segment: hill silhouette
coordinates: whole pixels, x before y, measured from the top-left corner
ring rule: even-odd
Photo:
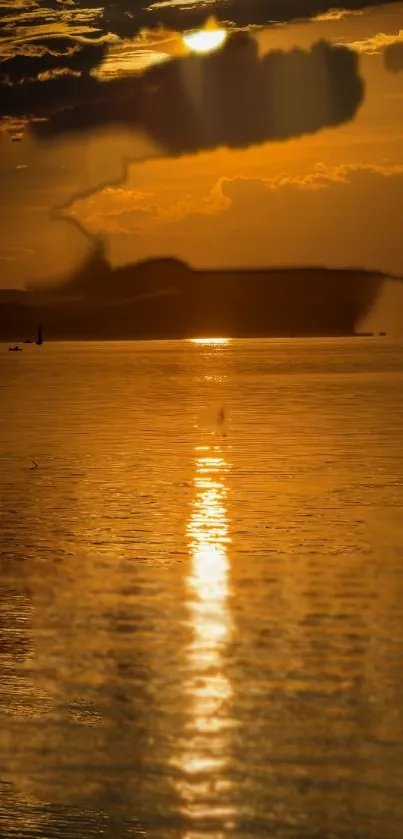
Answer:
[[[47,339],[101,339],[176,338],[202,335],[257,336],[315,336],[352,335],[360,319],[370,310],[386,278],[381,274],[357,270],[310,268],[295,269],[195,270],[179,260],[167,258],[156,259],[112,269],[106,259],[101,246],[97,247],[76,273],[51,291],[36,284],[18,295],[0,296],[0,338],[4,340],[20,340],[32,334],[38,322],[43,324]]]

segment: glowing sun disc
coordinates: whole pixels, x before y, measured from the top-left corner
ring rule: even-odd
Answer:
[[[207,53],[215,50],[222,46],[227,37],[227,32],[223,29],[206,29],[187,34],[183,36],[183,41],[190,50],[197,53]]]

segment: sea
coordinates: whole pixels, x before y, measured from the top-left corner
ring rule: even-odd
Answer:
[[[200,339],[193,341],[105,343],[45,343],[12,355],[0,344],[0,836],[4,839],[129,839],[255,839],[401,839],[403,828],[403,345],[381,338],[254,340]]]

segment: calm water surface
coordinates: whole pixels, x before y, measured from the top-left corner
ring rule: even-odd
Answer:
[[[403,820],[403,347],[379,340],[203,343],[49,344],[11,356],[0,346],[0,834],[8,839],[66,839],[148,837],[155,839],[326,839],[401,839]]]

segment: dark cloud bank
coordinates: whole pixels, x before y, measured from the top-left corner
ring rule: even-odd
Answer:
[[[220,23],[230,22],[239,27],[262,26],[296,20],[308,20],[337,8],[349,11],[359,11],[371,5],[379,6],[390,5],[400,0],[377,0],[372,4],[366,0],[345,0],[339,3],[334,0],[219,0],[207,6],[195,3],[188,6],[161,6],[146,4],[141,0],[137,4],[138,8],[137,15],[133,13],[133,0],[119,0],[118,4],[106,4],[104,12],[105,22],[116,31],[120,23],[119,34],[124,34],[126,27],[151,26],[158,22],[178,30],[202,26],[206,18],[206,14],[213,14]],[[155,8],[153,12],[147,11],[147,7]]]
[[[55,38],[39,39],[29,45],[25,45],[24,52],[16,54],[0,62],[0,81],[9,85],[18,84],[23,81],[35,81],[40,74],[53,73],[68,70],[74,73],[87,74],[102,62],[106,55],[109,46],[106,42],[91,44],[69,37],[53,37]]]
[[[39,138],[51,138],[71,132],[78,133],[114,125],[144,130],[161,145],[164,152],[174,155],[222,146],[237,148],[272,140],[280,140],[316,131],[326,126],[336,126],[353,118],[363,99],[364,87],[358,72],[357,54],[343,47],[320,42],[308,52],[298,49],[288,52],[271,52],[260,58],[255,40],[242,32],[231,36],[222,50],[203,57],[192,55],[152,67],[140,75],[104,83],[87,74],[79,77],[65,76],[49,80],[15,85],[3,84],[0,89],[1,114],[14,117],[43,120],[32,124],[32,129]]]
[[[124,38],[130,37],[138,33],[140,29],[146,27],[152,29],[162,25],[177,31],[182,31],[203,26],[207,14],[213,14],[219,22],[241,27],[252,26],[263,26],[300,19],[308,19],[327,12],[336,6],[347,10],[358,11],[372,4],[365,0],[345,0],[339,5],[332,0],[217,0],[207,6],[201,2],[173,5],[143,0],[106,0],[102,9],[99,0],[80,0],[71,11],[71,15],[92,13],[93,18],[92,23],[96,28],[94,34],[113,33]],[[60,0],[41,0],[41,9],[44,22],[48,19],[47,15],[64,14],[64,23],[68,17],[68,6],[61,5]],[[16,11],[13,7],[2,9],[2,15],[6,25],[8,17],[15,17]],[[377,0],[376,6],[388,5],[401,0]],[[20,11],[18,17],[19,27],[23,26],[25,21],[24,11]],[[40,24],[40,15],[36,14],[36,22]],[[30,23],[27,17],[26,24]]]

